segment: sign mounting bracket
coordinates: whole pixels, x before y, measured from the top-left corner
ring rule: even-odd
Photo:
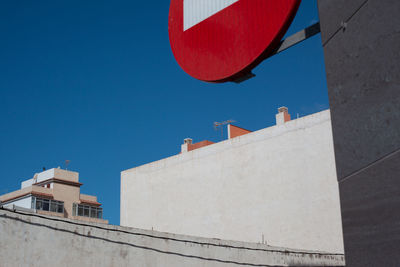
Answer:
[[[278,47],[274,52],[263,59],[265,60],[286,50],[312,37],[319,33],[320,33],[320,22],[318,22],[292,35],[281,41],[280,45]],[[241,83],[256,76],[256,75],[251,72],[247,74],[233,81],[233,82],[237,83]]]
[[[286,50],[310,38],[319,33],[320,33],[320,23],[318,22],[314,24],[290,36],[283,40],[280,44],[276,51],[264,59],[266,59]]]

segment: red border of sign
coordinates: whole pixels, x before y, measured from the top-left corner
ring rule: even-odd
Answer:
[[[280,31],[277,35],[275,39],[273,41],[256,60],[247,67],[235,75],[231,77],[221,81],[219,82],[233,81],[238,79],[250,73],[256,67],[273,53],[278,49],[282,39],[286,33],[294,19],[297,13],[299,7],[301,3],[301,0],[297,0],[297,4],[294,6]]]
[[[254,54],[254,57],[252,57],[239,67],[234,66],[238,69],[231,71],[232,73],[221,75],[215,79],[206,79],[199,74],[196,71],[185,69],[185,64],[188,65],[188,62],[193,62],[193,66],[196,62],[196,57],[195,53],[190,53],[182,54],[181,50],[185,49],[187,45],[196,46],[192,43],[189,43],[187,39],[184,38],[184,33],[182,28],[183,20],[183,0],[172,0],[169,17],[169,34],[173,53],[178,63],[188,74],[197,79],[209,82],[221,82],[234,81],[248,74],[258,65],[275,51],[278,47],[282,39],[292,22],[298,10],[301,0],[262,0],[267,2],[261,2],[261,5],[271,5],[277,8],[281,5],[288,9],[282,18],[276,19],[271,21],[274,25],[270,38],[265,44],[265,50],[262,44]],[[245,6],[250,4],[242,1],[261,1],[259,0],[241,0],[233,4],[231,8],[228,8],[226,12],[236,9],[235,14],[242,13],[240,7]],[[210,25],[204,25],[203,26],[204,28],[214,26],[217,24],[210,24],[214,22],[212,17],[209,21]],[[187,31],[200,32],[200,28],[195,29],[198,26],[193,26],[194,30],[190,29]],[[174,17],[178,17],[180,21],[174,21]],[[270,15],[275,15],[270,10]],[[198,38],[198,37],[194,35],[193,39]]]

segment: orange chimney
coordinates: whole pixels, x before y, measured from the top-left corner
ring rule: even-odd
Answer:
[[[182,153],[187,152],[189,151],[189,147],[192,143],[194,141],[190,138],[186,138],[185,140],[184,138],[184,142],[181,146],[181,151]]]
[[[276,123],[277,125],[281,125],[291,120],[291,117],[289,113],[288,112],[288,108],[286,107],[281,107],[279,108],[278,109],[278,114],[276,114]]]

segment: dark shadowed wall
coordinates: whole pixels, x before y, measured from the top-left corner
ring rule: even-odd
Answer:
[[[320,0],[318,1],[325,58],[338,178],[340,189],[346,261],[347,266],[400,266],[400,124],[400,0],[354,0],[350,1],[340,0]]]

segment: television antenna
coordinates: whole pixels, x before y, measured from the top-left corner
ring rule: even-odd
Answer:
[[[223,126],[236,122],[237,121],[231,120],[225,120],[227,121],[219,122],[214,122],[214,128],[217,132],[219,128],[221,131],[221,142],[223,139]]]
[[[70,160],[65,160],[65,169],[68,170],[68,166],[70,162]]]
[[[35,174],[33,178],[33,184],[36,184],[37,183],[38,173],[35,173]]]

